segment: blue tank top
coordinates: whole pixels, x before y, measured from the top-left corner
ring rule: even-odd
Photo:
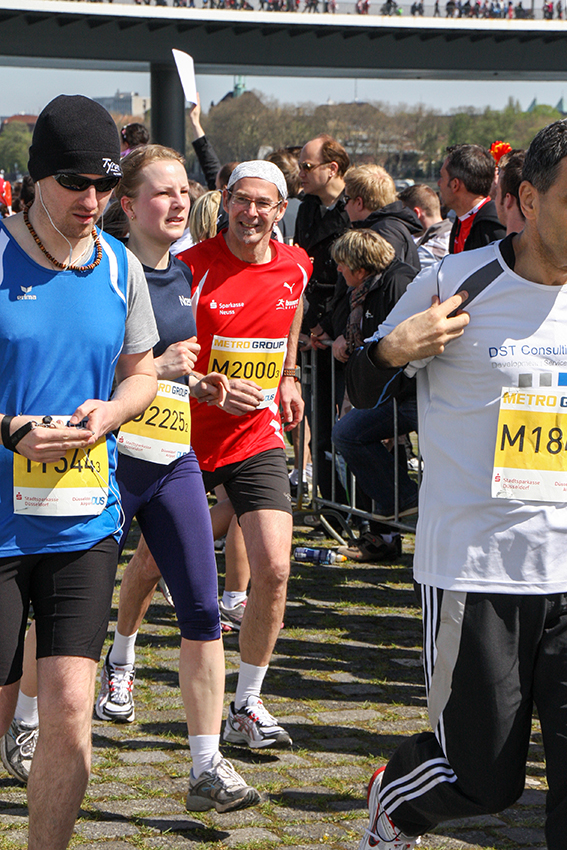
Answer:
[[[127,306],[127,283],[128,263],[124,245],[105,234],[103,256],[100,265],[88,272],[60,271],[41,267],[25,253],[0,222],[0,412],[15,415],[71,414],[79,404],[90,398],[108,400],[111,394],[115,367],[123,345]],[[16,515],[13,511],[13,453],[0,445],[0,556],[86,549],[109,535],[120,535],[120,510],[116,496],[116,440],[110,433],[107,437],[110,483],[107,506],[100,515],[63,517]]]

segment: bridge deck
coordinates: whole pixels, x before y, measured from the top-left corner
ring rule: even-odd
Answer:
[[[172,46],[193,54],[198,73],[240,73],[254,75],[341,76],[458,79],[564,79],[567,74],[566,21],[479,19],[415,18],[345,15],[298,15],[280,12],[216,10],[87,3],[71,0],[0,0],[0,20],[3,36],[1,64],[131,70],[145,70],[153,64],[171,64]]]

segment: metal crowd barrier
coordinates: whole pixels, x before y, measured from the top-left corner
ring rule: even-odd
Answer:
[[[349,470],[348,504],[338,501],[336,491],[337,469],[337,453],[333,444],[331,458],[331,499],[325,499],[318,493],[319,467],[317,447],[318,443],[319,415],[318,397],[319,391],[317,376],[318,360],[315,350],[301,352],[301,380],[303,397],[306,402],[306,415],[300,426],[297,500],[294,514],[297,524],[304,515],[315,516],[329,535],[341,545],[354,538],[349,519],[355,516],[367,521],[373,520],[401,532],[415,532],[415,521],[418,514],[412,515],[413,522],[399,517],[399,481],[398,458],[400,449],[399,440],[397,403],[394,399],[394,450],[394,491],[395,509],[393,518],[386,520],[375,512],[375,502],[370,513],[356,506],[356,478]],[[304,497],[302,485],[305,450],[305,422],[308,404],[310,408],[310,422],[313,472],[312,477],[312,496],[309,508],[304,507]],[[328,412],[333,424],[337,419],[337,410],[341,408],[342,398],[337,402],[336,360],[332,356],[331,389]],[[328,522],[328,518],[334,518],[343,530],[346,539]],[[421,484],[421,457],[418,452],[417,481]]]

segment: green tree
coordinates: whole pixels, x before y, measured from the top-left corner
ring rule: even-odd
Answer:
[[[386,166],[394,176],[436,181],[448,145],[466,143],[480,144],[488,148],[496,139],[508,142],[515,148],[526,148],[539,129],[562,116],[550,106],[538,105],[530,112],[523,112],[518,102],[510,98],[505,108],[501,110],[464,107],[448,115],[420,105],[414,106],[400,105],[392,107],[380,102],[358,103],[329,103],[321,105],[306,103],[296,105],[282,104],[255,92],[247,92],[238,98],[228,98],[212,108],[203,119],[203,125],[222,162],[256,158],[262,148],[273,148],[302,144],[321,133],[327,133],[335,138],[346,148],[352,163],[373,162]]]
[[[9,175],[19,171],[25,172],[27,168],[29,146],[31,145],[32,134],[25,125],[18,123],[10,123],[5,125],[0,133],[0,169],[2,169]]]

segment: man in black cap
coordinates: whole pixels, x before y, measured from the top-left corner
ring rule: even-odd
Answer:
[[[28,781],[29,849],[57,850],[67,847],[87,782],[90,763],[90,731],[96,667],[106,632],[114,583],[121,515],[115,480],[115,429],[147,408],[157,389],[151,349],[158,339],[142,267],[123,246],[94,227],[121,175],[119,135],[107,111],[88,98],[61,96],[49,103],[38,118],[30,150],[29,171],[35,183],[35,201],[30,208],[0,224],[0,589],[0,732],[16,766],[21,738],[11,724],[22,670],[23,641],[31,601],[33,605],[37,635],[38,681],[41,731]]]

